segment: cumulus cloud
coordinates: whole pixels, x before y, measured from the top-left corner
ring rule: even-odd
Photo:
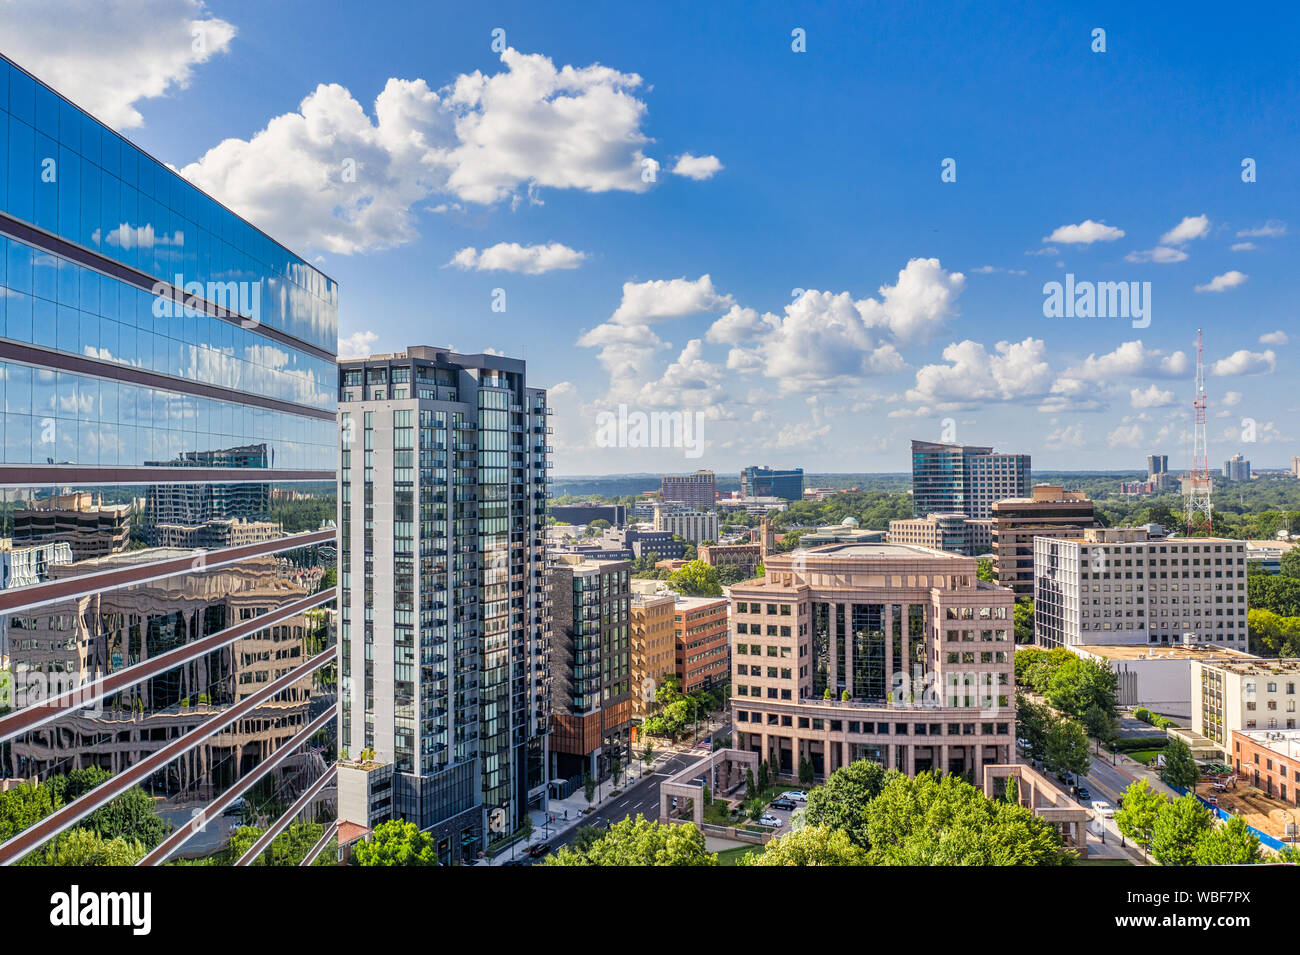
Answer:
[[[716,344],[738,344],[759,338],[779,327],[780,318],[769,313],[760,315],[755,309],[733,305],[728,312],[715,321],[706,334],[706,341]]]
[[[1130,399],[1133,408],[1140,409],[1166,407],[1176,404],[1174,392],[1170,390],[1163,390],[1152,384],[1145,389],[1134,388],[1130,390]]]
[[[906,393],[907,400],[935,405],[941,409],[961,406],[979,400],[1005,401],[1047,394],[1051,384],[1051,370],[1045,358],[1046,350],[1043,340],[1027,338],[1018,343],[999,341],[991,354],[981,343],[970,340],[950,344],[943,350],[942,357],[948,363],[927,365],[916,371],[915,386]]]
[[[1208,217],[1203,215],[1184,217],[1179,224],[1164,234],[1160,240],[1160,244],[1167,246],[1184,244],[1189,241],[1209,235],[1210,223]]]
[[[871,327],[885,327],[901,342],[929,340],[955,312],[956,299],[964,287],[965,277],[962,273],[945,271],[938,258],[913,258],[899,272],[895,286],[883,285],[878,288],[880,299],[868,298],[857,304],[864,321]]]
[[[1077,450],[1085,441],[1083,429],[1080,424],[1057,427],[1044,438],[1044,446],[1050,450]]]
[[[1122,424],[1108,434],[1108,443],[1111,448],[1123,447],[1134,448],[1143,446],[1144,435],[1143,430],[1139,424],[1135,423]]]
[[[681,155],[672,169],[673,174],[699,181],[708,179],[724,168],[720,160],[715,155],[695,156],[688,152]]]
[[[336,84],[321,84],[302,101],[297,111],[273,118],[248,140],[227,139],[181,171],[185,176],[290,245],[346,254],[400,245],[416,237],[412,207],[435,194],[451,199],[433,208],[454,208],[454,201],[479,204],[539,202],[538,190],[547,187],[599,193],[609,191],[646,192],[655,178],[642,173],[655,162],[644,154],[646,104],[637,97],[642,77],[599,65],[558,67],[544,54],[525,54],[511,48],[501,52],[501,72],[463,74],[436,91],[424,80],[390,79],[374,101],[373,119],[348,89]]]
[[[1152,262],[1162,264],[1168,264],[1180,262],[1187,259],[1189,255],[1180,249],[1163,246],[1158,246],[1151,250],[1130,252],[1125,257],[1126,261],[1133,262]]]
[[[372,353],[373,345],[378,339],[377,333],[370,331],[361,331],[348,336],[340,336],[338,354],[339,359],[351,359],[366,358]]]
[[[1246,281],[1248,276],[1237,270],[1232,270],[1214,277],[1209,283],[1195,286],[1194,290],[1198,293],[1205,292],[1222,292],[1240,285]]]
[[[1229,356],[1212,363],[1210,370],[1212,375],[1219,376],[1248,375],[1270,373],[1276,369],[1276,355],[1271,349],[1260,352],[1254,352],[1241,348]]]
[[[1256,245],[1252,242],[1247,241],[1243,242],[1235,243],[1231,245],[1231,251],[1248,251],[1256,249]]]
[[[1234,407],[1240,403],[1243,394],[1239,392],[1229,390],[1220,398],[1218,403],[1228,407]]]
[[[1064,378],[1091,381],[1111,381],[1124,377],[1183,377],[1191,371],[1191,364],[1187,355],[1180,350],[1168,354],[1158,349],[1148,349],[1140,339],[1123,343],[1112,352],[1099,355],[1091,354],[1082,362],[1066,369]]]
[[[1237,231],[1237,238],[1279,237],[1285,235],[1287,230],[1286,224],[1282,220],[1268,219],[1263,225]]]
[[[621,303],[609,320],[620,324],[641,324],[717,310],[734,304],[731,296],[718,293],[715,289],[710,275],[704,274],[694,281],[684,278],[623,283]]]
[[[194,67],[228,51],[237,30],[233,25],[210,14],[201,0],[102,0],[92,3],[73,3],[50,0],[8,0],[0,5],[0,29],[6,55],[106,124],[118,130],[142,126],[145,121],[135,105],[142,100],[160,97],[190,84]]]
[[[1261,335],[1258,340],[1260,344],[1284,346],[1288,344],[1290,340],[1288,334],[1281,329]]]
[[[1125,236],[1124,230],[1089,219],[1077,224],[1069,224],[1058,227],[1050,235],[1043,238],[1042,242],[1054,242],[1062,244],[1091,244],[1098,241],[1114,241]]]
[[[524,246],[518,243],[506,243],[502,242],[479,251],[472,246],[459,250],[447,264],[465,270],[519,272],[532,275],[542,274],[550,270],[577,269],[586,258],[586,253],[575,250],[557,242],[541,245]]]

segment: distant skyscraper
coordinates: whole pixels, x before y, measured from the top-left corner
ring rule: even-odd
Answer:
[[[1224,462],[1222,474],[1225,480],[1234,481],[1249,481],[1251,477],[1251,462],[1240,453],[1236,453]]]
[[[661,501],[666,502],[674,502],[684,504],[694,508],[703,507],[714,507],[716,503],[716,485],[714,472],[707,470],[700,470],[688,475],[666,475],[661,478]]]
[[[545,805],[549,707],[548,648],[549,617],[544,559],[548,410],[544,391],[527,386],[524,361],[487,354],[465,355],[418,345],[401,353],[340,362],[340,579],[341,737],[351,756],[373,749],[376,763],[391,764],[391,813],[436,834],[441,855],[469,859],[491,835],[515,831],[528,805]],[[353,819],[368,826],[381,819]]]
[[[911,445],[913,478],[913,508],[915,517],[923,517],[931,513],[961,513],[973,518],[991,518],[993,502],[1004,498],[1027,497],[1030,493],[1030,455],[997,453],[988,447],[961,446],[913,440]]]
[[[751,466],[743,469],[741,473],[741,497],[776,497],[791,501],[803,500],[803,468],[783,470],[774,469],[764,466]]]
[[[1163,454],[1152,454],[1147,456],[1148,466],[1148,480],[1154,480],[1158,475],[1168,473],[1168,456]]]

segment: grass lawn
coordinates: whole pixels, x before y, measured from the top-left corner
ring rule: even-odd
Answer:
[[[1074,864],[1084,866],[1131,866],[1135,864],[1127,860],[1106,858],[1079,860]]]
[[[753,853],[763,851],[763,847],[758,845],[749,845],[721,851],[717,854],[719,866],[737,866],[741,857]]]
[[[1158,754],[1164,752],[1163,748],[1159,749],[1139,750],[1126,754],[1130,758],[1144,765],[1148,765],[1154,758]]]

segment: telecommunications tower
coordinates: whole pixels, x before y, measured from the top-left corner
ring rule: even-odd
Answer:
[[[1202,332],[1197,330],[1196,375],[1190,471],[1183,478],[1183,485],[1188,537],[1212,533],[1212,480],[1209,469],[1206,411],[1205,374],[1203,355]]]

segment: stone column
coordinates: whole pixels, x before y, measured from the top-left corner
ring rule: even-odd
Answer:
[[[915,746],[910,741],[905,745],[904,754],[904,771],[909,777],[915,775],[915,761],[914,757],[915,751]]]
[[[851,755],[851,743],[846,739],[841,742],[841,766],[848,766],[852,762]]]
[[[945,743],[939,745],[939,769],[944,773],[948,773],[949,761],[949,745]]]

